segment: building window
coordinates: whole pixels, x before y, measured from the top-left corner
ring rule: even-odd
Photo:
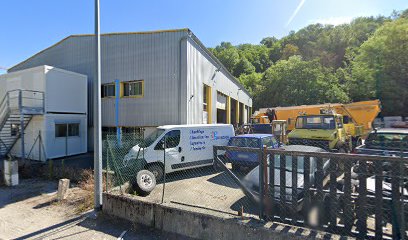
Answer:
[[[207,86],[204,85],[203,90],[203,111],[206,112],[207,112],[207,100],[208,102],[207,95]]]
[[[203,124],[212,123],[212,100],[211,87],[208,86],[204,84],[203,87],[203,97],[202,95],[203,103]]]
[[[20,130],[20,125],[18,124],[11,124],[11,136],[17,136],[19,134]]]
[[[115,84],[104,84],[100,87],[102,87],[101,92],[102,98],[109,97],[115,97]]]
[[[123,82],[123,96],[126,97],[143,97],[144,93],[144,81],[142,80],[142,81]]]
[[[68,137],[66,136],[72,137],[79,136],[79,130],[80,124],[78,123],[70,123],[68,124],[65,123],[61,124],[55,124],[55,136],[56,138],[63,137]]]

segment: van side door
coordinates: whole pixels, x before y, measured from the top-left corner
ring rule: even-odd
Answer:
[[[165,165],[166,172],[170,172],[174,171],[171,166],[181,162],[181,146],[180,148],[181,131],[179,130],[171,130],[163,136],[161,140],[157,143],[154,149],[158,152],[159,160],[164,163],[164,157],[165,155],[166,167]],[[163,149],[165,146],[165,150]]]

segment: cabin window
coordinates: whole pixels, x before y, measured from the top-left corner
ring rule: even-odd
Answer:
[[[66,136],[73,137],[81,135],[79,134],[80,130],[79,131],[80,125],[79,123],[63,123],[61,124],[55,124],[55,136],[56,138],[63,137],[68,137]]]
[[[74,123],[72,124],[68,124],[68,136],[79,136],[79,123]]]

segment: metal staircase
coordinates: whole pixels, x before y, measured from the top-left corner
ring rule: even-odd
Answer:
[[[20,151],[23,159],[25,155],[24,142],[24,131],[34,115],[40,115],[44,114],[44,94],[43,92],[28,90],[13,90],[6,92],[0,104],[0,159],[6,157],[10,152],[14,145],[16,144],[17,140],[21,138],[22,145]]]

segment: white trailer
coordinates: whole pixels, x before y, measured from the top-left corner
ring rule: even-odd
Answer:
[[[50,159],[79,154],[87,152],[87,111],[88,107],[87,100],[87,76],[49,66],[45,65],[1,75],[0,76],[0,126],[0,156],[9,153],[15,156],[28,158],[43,161]],[[24,128],[24,134],[20,133]]]

